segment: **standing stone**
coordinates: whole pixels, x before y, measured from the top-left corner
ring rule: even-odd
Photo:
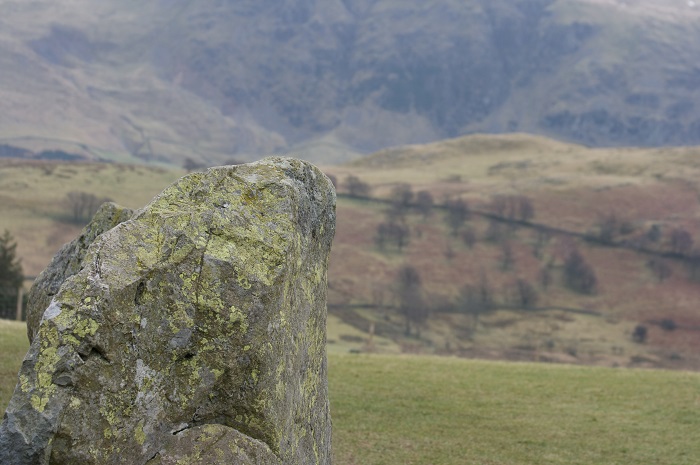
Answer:
[[[59,290],[65,280],[79,271],[88,248],[97,237],[121,223],[129,219],[133,214],[133,210],[108,202],[100,207],[90,222],[82,231],[79,237],[65,245],[61,249],[54,257],[48,266],[35,280],[28,294],[27,317],[27,332],[30,343],[34,338],[39,326],[43,313]]]
[[[19,381],[0,429],[0,463],[53,465],[82,464],[227,464],[284,465],[330,464],[331,430],[327,390],[325,343],[327,262],[335,227],[335,193],[329,180],[314,166],[294,159],[269,158],[257,163],[209,169],[206,173],[193,173],[173,184],[133,217],[96,237],[85,253],[79,271],[66,279],[47,307],[19,374]]]

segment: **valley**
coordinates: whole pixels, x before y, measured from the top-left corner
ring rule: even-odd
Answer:
[[[698,149],[592,149],[534,136],[516,134],[504,136],[469,136],[431,144],[393,148],[349,164],[321,167],[338,183],[337,230],[329,271],[329,352],[423,353],[469,357],[604,365],[699,369],[700,286],[694,240],[700,233],[700,218]],[[26,276],[36,276],[60,245],[75,237],[82,227],[71,219],[66,202],[68,192],[81,191],[134,208],[142,206],[163,187],[185,173],[178,169],[106,164],[0,160],[1,225],[16,237]],[[409,266],[419,275],[420,308],[408,309],[398,277]],[[445,221],[460,201],[467,207],[463,220]],[[367,186],[364,195],[349,194],[352,178]],[[418,209],[419,192],[430,193],[431,206]],[[397,213],[397,192],[414,194]]]

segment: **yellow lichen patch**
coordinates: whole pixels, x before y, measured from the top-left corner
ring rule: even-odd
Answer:
[[[79,338],[84,338],[95,335],[99,328],[99,324],[94,319],[90,318],[79,318],[73,330],[74,335],[75,333]]]
[[[30,382],[27,376],[23,374],[19,376],[19,382],[20,390],[25,393],[29,392],[30,387],[29,382]]]
[[[48,397],[44,396],[45,397],[41,397],[37,395],[32,395],[30,401],[33,408],[37,411],[41,413],[44,411],[48,403]]]
[[[229,309],[229,320],[231,324],[239,323],[241,332],[246,333],[248,329],[248,325],[247,318],[246,314],[244,313],[237,307],[232,305]]]
[[[30,400],[34,409],[41,413],[45,409],[49,399],[56,391],[56,386],[52,383],[52,379],[55,368],[60,358],[57,349],[59,337],[57,328],[52,324],[48,323],[40,327],[41,339],[41,346],[35,367],[36,379],[35,391]]]
[[[139,445],[143,445],[144,444],[146,439],[146,435],[144,431],[144,422],[142,419],[138,424],[135,430],[134,435],[135,439]]]

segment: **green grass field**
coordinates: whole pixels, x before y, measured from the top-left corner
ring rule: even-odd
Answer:
[[[329,381],[333,422],[334,464],[339,465],[469,465],[626,464],[695,465],[700,454],[700,374],[692,373],[472,361],[452,358],[332,354],[329,358]],[[0,320],[0,407],[5,411],[27,343],[23,325]]]

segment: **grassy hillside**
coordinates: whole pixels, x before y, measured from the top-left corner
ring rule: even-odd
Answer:
[[[99,198],[109,198],[124,206],[135,209],[143,206],[166,186],[183,175],[184,171],[170,168],[94,163],[75,164],[45,161],[22,161],[10,159],[0,159],[0,229],[8,228],[18,240],[18,256],[22,259],[25,275],[37,276],[61,246],[76,237],[82,228],[83,222],[73,222],[72,203],[67,196],[71,192],[82,192],[94,195]]]
[[[324,168],[339,181],[338,224],[329,273],[329,303],[335,330],[329,331],[329,350],[337,354],[352,351],[441,354],[471,357],[593,364],[612,366],[641,366],[700,369],[700,313],[697,308],[700,292],[697,239],[700,235],[700,153],[697,148],[659,149],[592,149],[526,135],[472,136],[430,144],[389,149],[352,164]],[[183,171],[106,165],[0,161],[0,229],[8,228],[17,239],[26,274],[37,275],[60,246],[76,235],[80,227],[70,221],[65,194],[76,189],[138,208]],[[409,207],[401,220],[408,231],[407,244],[400,250],[390,241],[380,248],[376,241],[378,225],[386,223],[392,189],[407,183],[414,192],[430,191],[435,204],[426,217]],[[397,305],[397,271],[408,264],[420,274],[425,308],[431,311],[425,323],[412,325],[410,337],[405,335],[405,319]],[[593,292],[576,291],[567,284],[566,262],[576,250],[597,278]],[[533,216],[517,223],[504,221],[495,206],[502,198],[525,198],[532,204]],[[464,303],[463,289],[488,284],[492,302],[477,318]],[[453,233],[446,221],[445,199],[465,201],[472,216]],[[371,186],[370,199],[347,196],[346,178],[352,174]],[[675,251],[679,231],[687,232],[687,250]],[[525,287],[537,297],[525,306],[519,292]],[[604,241],[604,223],[612,217],[614,226]],[[644,327],[644,339],[635,332]]]
[[[445,223],[445,210],[436,208],[426,220],[416,213],[407,213],[405,221],[412,235],[402,251],[390,245],[380,251],[375,242],[378,224],[387,221],[388,204],[344,197],[339,203],[339,224],[330,274],[333,303],[349,299],[356,304],[377,304],[376,289],[385,289],[390,306],[398,267],[408,264],[419,270],[428,300],[435,305],[442,301],[456,302],[462,285],[478,285],[485,275],[498,307],[474,324],[471,317],[455,312],[433,312],[419,340],[403,340],[409,351],[417,344],[430,351],[494,357],[604,364],[700,367],[697,356],[700,315],[696,306],[700,293],[692,258],[697,254],[693,241],[700,233],[700,217],[698,148],[646,150],[630,149],[592,149],[524,135],[494,137],[472,136],[431,144],[386,150],[348,166],[327,168],[339,179],[341,193],[346,192],[345,181],[352,174],[372,186],[372,197],[387,198],[399,183],[409,183],[414,191],[428,190],[438,204],[447,198],[464,200],[474,212],[454,237]],[[565,262],[572,252],[577,250],[598,278],[595,293],[576,292],[564,285]],[[532,203],[535,216],[514,226],[493,221],[498,196],[525,197]],[[386,312],[357,308],[345,318],[367,328],[371,320],[383,331],[401,333],[401,316],[391,311]],[[519,280],[535,287],[540,311],[512,308],[510,294]],[[685,231],[690,239],[683,254],[670,253],[678,231]],[[648,328],[646,343],[633,342],[633,334],[639,324]],[[653,260],[666,266],[670,276],[660,278],[649,262]],[[612,217],[615,224],[610,238],[603,240],[603,224]],[[503,269],[504,248],[509,247],[512,264]],[[466,246],[463,235],[468,231],[476,237],[473,245]],[[489,238],[494,223],[501,228],[500,238]],[[546,287],[541,279],[543,271],[551,274]],[[664,328],[658,324],[666,319],[675,323]]]
[[[687,373],[469,361],[452,358],[334,354],[329,356],[329,382],[333,428],[334,463],[338,465],[379,465],[412,464],[457,465],[467,464],[494,465],[654,464],[663,465],[693,465],[700,454],[700,446],[694,433],[700,428],[700,407],[698,403],[700,375]],[[26,345],[23,325],[0,321],[0,411],[6,407]]]

